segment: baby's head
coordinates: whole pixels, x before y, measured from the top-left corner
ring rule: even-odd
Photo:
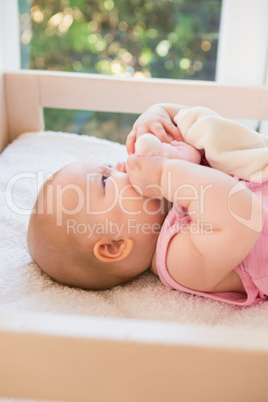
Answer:
[[[46,182],[40,191],[30,219],[28,231],[28,248],[33,259],[43,271],[56,281],[68,285],[88,289],[105,289],[128,281],[136,277],[150,266],[154,252],[159,231],[166,214],[166,207],[162,200],[156,199],[148,199],[141,196],[130,183],[126,172],[122,164],[118,164],[115,169],[103,164],[99,165],[83,162],[75,162],[58,171]]]

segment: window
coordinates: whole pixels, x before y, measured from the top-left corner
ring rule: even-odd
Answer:
[[[21,67],[26,68],[108,74],[138,77],[147,77],[215,80],[221,4],[221,0],[109,0],[56,0],[48,2],[44,0],[19,0],[21,51]],[[50,129],[90,134],[123,142],[137,116],[133,115],[122,115],[80,111],[45,110],[46,129]]]
[[[48,2],[44,0],[20,0],[20,9],[22,61],[22,68],[83,72],[122,75],[132,76],[214,80],[215,76],[221,5],[221,0],[119,0],[81,0],[77,1],[67,0],[56,0]]]

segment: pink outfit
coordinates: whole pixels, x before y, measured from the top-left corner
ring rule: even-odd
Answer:
[[[156,264],[159,276],[164,285],[172,289],[203,296],[228,303],[243,306],[247,306],[257,302],[268,298],[268,179],[260,183],[248,182],[244,182],[247,187],[259,197],[262,197],[264,213],[264,225],[263,230],[255,245],[246,257],[235,269],[236,272],[242,280],[246,293],[231,292],[219,293],[209,293],[192,290],[181,285],[174,280],[169,273],[166,264],[166,257],[169,244],[174,235],[181,231],[186,224],[190,221],[189,214],[178,205],[174,205],[167,217],[162,227],[158,240],[156,252]],[[237,239],[238,243],[241,240]]]

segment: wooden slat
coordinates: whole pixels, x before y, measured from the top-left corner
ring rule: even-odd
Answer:
[[[6,363],[1,371],[2,396],[24,398],[67,401],[102,402],[161,402],[165,401],[174,402],[180,401],[194,402],[198,401],[219,402],[233,401],[238,402],[267,401],[268,396],[267,381],[267,359],[261,352],[253,354],[249,352],[218,350],[180,345],[165,345],[134,343],[125,341],[119,342],[100,340],[74,339],[76,338],[27,335],[19,335],[15,333],[2,333],[0,350],[2,358]]]
[[[268,401],[267,364],[268,354],[267,335],[248,330],[201,327],[164,323],[131,320],[101,319],[102,318],[41,314],[14,314],[8,312],[4,321],[2,314],[0,326],[6,328],[0,332],[0,396],[69,401],[133,402],[162,401],[176,402],[180,400],[190,402],[202,401],[219,402],[233,401],[238,402]]]
[[[42,96],[41,102],[44,107],[79,109],[117,112],[140,113],[152,104],[166,102],[183,104],[191,106],[201,105],[211,108],[224,116],[231,118],[263,119],[268,117],[268,87],[241,87],[220,85],[214,82],[156,79],[130,79],[88,74],[70,74],[66,73],[52,74],[43,73],[40,77],[41,92]]]
[[[183,104],[191,106],[199,105],[209,107],[226,117],[233,118],[258,119],[268,119],[268,86],[258,87],[247,87],[225,86],[212,82],[175,80],[157,79],[130,79],[98,75],[55,72],[24,71],[19,73],[6,73],[5,78],[8,115],[8,127],[12,139],[26,131],[37,131],[43,129],[42,107],[115,112],[141,113],[149,106],[155,103],[167,102]]]
[[[5,84],[5,90],[7,113],[9,139],[12,140],[23,132],[38,131],[44,129],[43,116],[43,111],[40,102],[39,75],[37,74],[9,73],[11,74],[4,74]]]
[[[3,150],[8,143],[7,123],[6,116],[6,109],[4,91],[4,84],[3,75],[1,72],[0,77],[0,152]]]
[[[121,338],[113,338],[111,334],[118,325],[112,320],[99,330],[102,334],[83,333],[84,328],[98,328],[99,323],[87,322],[88,317],[80,318],[86,322],[77,322],[77,318],[56,316],[50,333],[48,329],[51,316],[26,317],[22,314],[15,317],[9,312],[0,318],[0,395],[7,397],[85,401],[122,402],[177,400],[197,401],[268,401],[267,374],[267,335],[256,332],[255,336],[245,331],[237,337],[235,328],[232,338],[229,331],[222,329],[221,334],[208,328],[202,333],[201,329],[194,328],[190,331],[184,326],[178,327],[177,338],[171,342],[169,338],[176,330],[166,323],[159,323],[159,327],[153,330],[145,327],[143,331],[133,320],[133,329],[127,320],[123,320],[125,329],[120,332]],[[268,118],[268,88],[245,88],[221,86],[214,83],[161,80],[136,80],[80,74],[37,72],[5,73],[6,98],[9,130],[14,138],[22,132],[39,130],[43,128],[41,109],[45,107],[130,112],[138,113],[154,102],[174,102],[183,104],[208,106],[228,117],[243,118]],[[151,339],[160,333],[160,327],[164,335],[161,342]]]

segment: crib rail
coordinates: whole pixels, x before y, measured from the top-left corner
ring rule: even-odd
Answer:
[[[82,317],[0,311],[0,396],[9,397],[85,401],[125,402],[148,401],[160,402],[164,400],[177,402],[183,394],[190,402],[205,401],[229,402],[268,401],[267,373],[268,352],[267,331],[244,330],[208,327],[204,328],[168,323],[138,322],[134,320],[116,320],[93,317]],[[168,102],[211,107],[224,116],[232,118],[268,119],[268,87],[247,87],[225,86],[212,82],[196,82],[156,79],[132,79],[85,74],[32,71],[25,71],[17,73],[4,73],[4,108],[10,141],[23,132],[44,129],[43,107],[63,108],[102,111],[139,113],[153,103]]]
[[[137,402],[152,401],[156,402],[186,400],[190,402],[202,401],[217,402],[233,401],[238,402],[267,401],[268,396],[267,379],[267,364],[268,352],[267,333],[259,333],[253,330],[194,326],[170,323],[91,317],[29,313],[0,312],[0,396],[68,401]]]
[[[201,105],[209,107],[226,117],[232,118],[261,119],[268,119],[268,86],[258,87],[228,86],[213,82],[160,79],[137,79],[91,74],[35,71],[26,70],[18,73],[5,73],[4,77],[8,130],[10,141],[23,132],[43,130],[44,126],[42,109],[45,107],[113,112],[141,113],[151,104],[163,102],[178,103],[191,106]]]

